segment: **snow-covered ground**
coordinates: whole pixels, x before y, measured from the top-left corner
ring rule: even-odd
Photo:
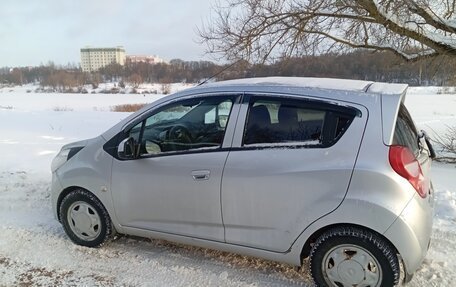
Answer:
[[[282,286],[309,285],[311,281],[307,268],[298,272],[290,266],[248,257],[154,240],[125,237],[121,237],[98,250],[77,246],[70,242],[59,223],[53,219],[50,203],[50,162],[63,144],[98,135],[129,114],[110,112],[110,107],[120,104],[152,102],[162,95],[65,94],[27,93],[28,87],[0,88],[0,286],[58,286],[62,285],[105,286]],[[431,248],[425,261],[409,286],[453,286],[456,279],[456,166],[436,163],[433,168],[434,185],[436,189],[436,206],[435,223]],[[410,88],[406,103],[419,127],[438,133],[444,132],[446,125],[456,125],[456,94],[437,94],[438,88]]]

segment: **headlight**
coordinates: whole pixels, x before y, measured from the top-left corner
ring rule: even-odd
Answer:
[[[61,149],[59,153],[57,155],[53,160],[51,165],[51,169],[53,173],[55,171],[84,147],[73,147],[71,148],[67,148]]]

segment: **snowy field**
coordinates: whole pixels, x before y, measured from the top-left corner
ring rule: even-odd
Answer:
[[[307,268],[297,272],[290,266],[268,261],[210,250],[168,243],[163,241],[125,237],[121,237],[99,249],[93,249],[76,246],[68,239],[59,223],[53,219],[50,202],[50,162],[63,144],[96,136],[129,114],[110,112],[110,107],[120,104],[135,103],[147,103],[158,99],[161,95],[60,94],[26,93],[28,87],[0,88],[0,286],[185,286],[307,286],[311,283]],[[433,179],[436,190],[436,215],[431,248],[425,261],[409,286],[454,286],[456,281],[456,166],[447,164],[433,164]],[[442,133],[447,125],[456,126],[456,94],[437,94],[439,88],[410,88],[406,104],[419,127],[432,132]]]

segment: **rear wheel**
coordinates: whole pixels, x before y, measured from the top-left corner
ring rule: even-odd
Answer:
[[[363,230],[359,228],[345,227],[339,227],[326,232],[318,238],[311,250],[310,260],[312,276],[317,286],[330,286],[343,287],[347,286],[368,287],[393,286],[399,282],[400,268],[397,256],[393,247],[376,233]]]
[[[106,210],[102,204],[94,195],[87,191],[82,189],[78,189],[66,195],[62,201],[60,208],[60,217],[65,231],[72,241],[77,244],[89,247],[97,247],[103,244],[113,232],[110,218]]]

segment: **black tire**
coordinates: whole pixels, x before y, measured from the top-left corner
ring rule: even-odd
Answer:
[[[109,237],[114,234],[110,217],[103,205],[93,194],[83,189],[77,189],[65,196],[61,203],[59,212],[61,221],[64,229],[69,238],[76,244],[88,247],[98,247],[105,243]],[[81,214],[84,207],[87,211],[85,215],[80,216],[80,222],[85,223],[85,227],[94,233],[91,235],[79,230],[75,221],[72,219],[71,210],[77,211],[81,208]],[[95,222],[92,222],[91,218],[95,218]]]
[[[327,231],[318,238],[312,248],[310,256],[310,267],[313,279],[317,286],[358,286],[358,280],[366,280],[366,273],[373,274],[372,277],[378,276],[376,284],[368,285],[362,284],[359,286],[367,286],[374,287],[378,286],[387,287],[394,286],[398,283],[400,276],[400,267],[397,255],[395,250],[389,243],[376,233],[359,228],[353,227],[338,227]],[[358,252],[364,256],[371,256],[370,260],[366,268],[354,258]],[[344,258],[337,263],[331,256],[338,257],[338,250],[343,250]],[[337,281],[332,274],[336,273],[341,280]],[[345,270],[344,266],[350,266],[351,270],[346,269],[346,273],[339,270]],[[337,272],[330,270],[337,265]],[[344,278],[349,278],[347,279],[344,283]]]

